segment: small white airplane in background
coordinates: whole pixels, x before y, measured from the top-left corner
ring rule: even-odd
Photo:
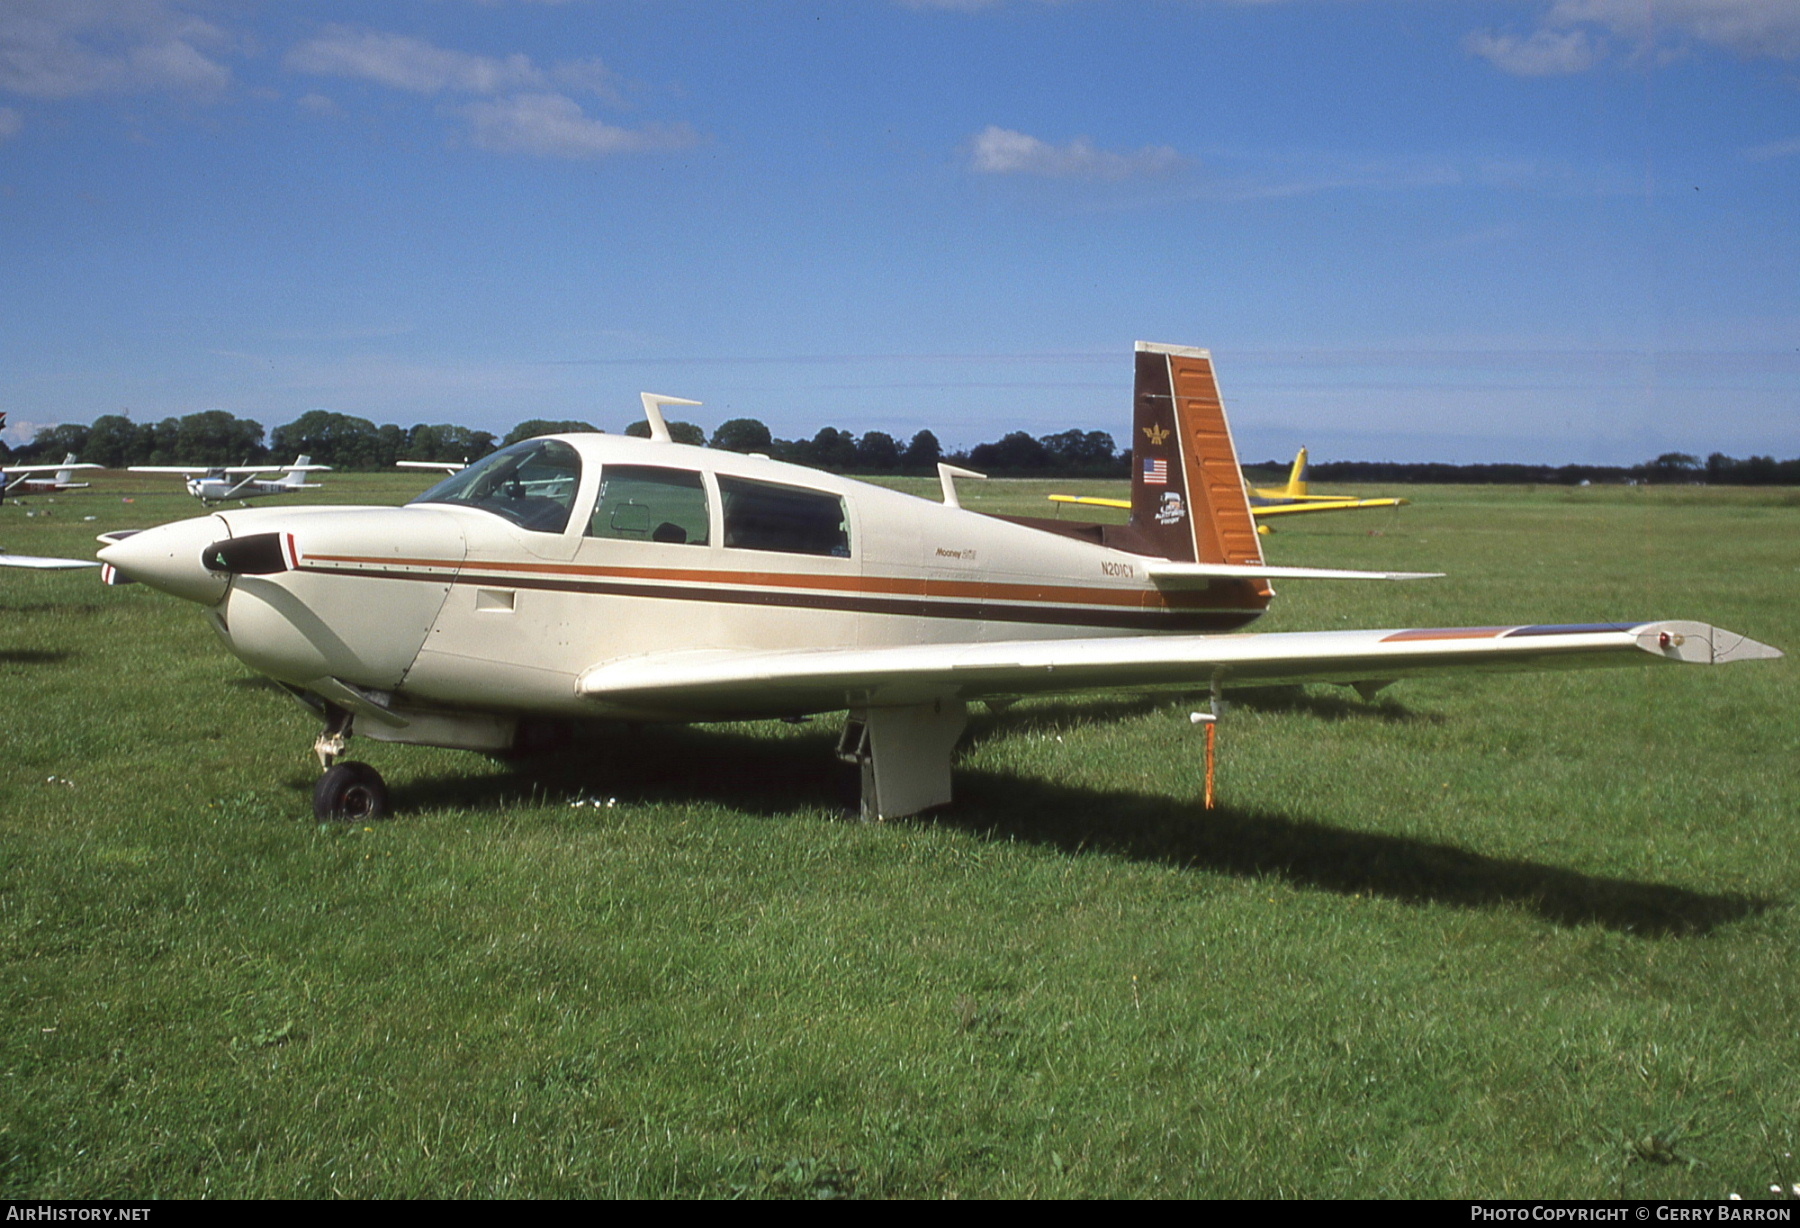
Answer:
[[[449,474],[458,472],[467,466],[467,462],[398,460],[394,462],[395,466],[401,468],[428,470]]]
[[[234,499],[240,500],[321,488],[321,484],[305,482],[305,475],[312,472],[330,471],[331,466],[311,464],[308,456],[302,455],[291,465],[243,466],[235,467],[207,466],[130,466],[129,472],[180,474],[184,476],[188,493],[203,503],[212,504]],[[283,477],[269,480],[258,475],[278,473]]]
[[[76,453],[67,453],[63,463],[20,466],[6,466],[0,469],[0,491],[5,495],[56,493],[69,490],[87,488],[90,483],[73,481],[75,471],[104,468],[96,463],[76,463]]]
[[[1257,619],[1273,598],[1272,579],[1417,579],[1416,575],[1270,566],[1265,562],[1207,351],[1138,343],[1133,440],[1143,439],[1127,525],[1102,525],[984,514],[957,506],[953,473],[942,470],[943,504],[779,461],[673,443],[661,409],[676,399],[642,394],[651,437],[573,433],[509,445],[452,475],[405,506],[227,510],[108,540],[99,557],[123,576],[197,603],[228,648],[323,717],[314,808],[320,819],[378,817],[387,807],[385,784],[368,764],[339,761],[353,730],[384,741],[499,752],[525,743],[545,726],[611,720],[701,722],[847,712],[838,753],[861,766],[865,816],[901,817],[951,800],[951,758],[971,701],[1089,690],[1209,689],[1316,681],[1350,684],[1366,696],[1400,678],[1450,672],[1723,662],[1781,656],[1776,649],[1702,623],[1666,621],[1222,635]]]

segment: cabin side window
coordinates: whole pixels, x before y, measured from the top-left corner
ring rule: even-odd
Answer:
[[[841,496],[800,488],[719,476],[724,517],[724,546],[732,548],[850,558],[850,541],[846,508]]]
[[[550,438],[536,438],[511,445],[461,470],[420,495],[412,503],[444,503],[478,508],[501,516],[526,529],[537,532],[562,533],[568,525],[581,475],[581,463],[575,450],[566,443]]]
[[[707,545],[709,537],[710,517],[706,493],[699,472],[650,466],[608,465],[603,468],[601,489],[586,532],[590,538],[648,541],[670,544]]]

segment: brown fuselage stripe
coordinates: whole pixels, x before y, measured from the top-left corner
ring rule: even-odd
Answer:
[[[597,580],[581,580],[562,575],[487,575],[466,572],[453,575],[319,566],[319,556],[310,556],[300,569],[309,573],[452,584],[462,586],[494,585],[538,590],[919,617],[1178,632],[1224,631],[1244,626],[1262,613],[1261,608],[1165,609],[1095,609],[1069,605],[1031,606],[980,600],[949,600],[941,598],[864,596],[851,593],[815,593],[670,584],[636,584]]]
[[[798,589],[908,597],[1119,606],[1150,611],[1216,609],[1220,600],[1203,590],[1166,592],[1154,589],[1126,589],[1070,585],[1020,584],[942,579],[628,567],[603,567],[570,563],[490,561],[469,562],[331,555],[305,555],[304,565],[318,571],[317,564],[349,564],[359,567],[400,568],[430,568],[451,573],[454,580],[465,570],[510,574],[507,578],[492,578],[483,582],[523,584],[510,576],[548,576],[560,579],[647,580],[696,584]],[[1222,581],[1220,587],[1250,598],[1244,605],[1260,612],[1268,604],[1249,581]],[[383,573],[417,577],[417,572]],[[345,569],[333,574],[359,574]]]

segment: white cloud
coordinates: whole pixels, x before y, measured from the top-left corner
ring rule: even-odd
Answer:
[[[1800,137],[1773,142],[1743,150],[1743,156],[1752,161],[1767,161],[1800,155]]]
[[[514,97],[470,104],[460,109],[470,122],[470,139],[476,146],[492,151],[577,159],[692,145],[697,138],[686,125],[665,126],[652,125],[637,129],[620,128],[586,116],[574,100],[558,94],[527,94]]]
[[[541,66],[522,54],[486,56],[449,49],[406,35],[334,25],[292,49],[286,58],[287,68],[304,73],[352,78],[415,94],[472,96],[475,100],[448,109],[468,122],[469,143],[488,151],[568,158],[587,158],[692,144],[697,137],[686,125],[626,128],[589,117],[567,92],[583,92],[620,104],[616,77],[599,58],[574,59]],[[318,95],[308,95],[300,105],[323,114],[335,113],[336,105]]]
[[[16,109],[0,107],[0,141],[5,141],[18,133],[23,128],[23,117]]]
[[[4,430],[0,430],[0,437],[9,437],[14,444],[24,444],[30,442],[40,430],[45,430],[59,424],[22,420],[11,420],[6,423]]]
[[[449,49],[410,36],[331,25],[323,33],[291,49],[286,59],[287,67],[301,72],[363,79],[392,88],[424,94],[455,93],[489,96],[524,90],[545,90],[553,86],[593,93],[616,101],[617,93],[613,75],[598,58],[562,62],[547,69],[535,65],[528,56],[516,53],[502,57],[483,56]]]
[[[1800,4],[1792,0],[1657,0],[1653,5],[1641,0],[1556,0],[1547,20],[1552,25],[1598,24],[1621,36],[1647,45],[1662,35],[1685,37],[1726,48],[1744,57],[1800,58]]]
[[[1054,145],[1024,133],[990,125],[971,139],[969,147],[972,169],[982,174],[1019,174],[1043,177],[1114,180],[1165,175],[1183,167],[1186,161],[1169,146],[1149,146],[1124,154],[1096,148],[1086,137],[1078,137],[1064,145]]]
[[[336,101],[325,95],[314,92],[302,96],[296,100],[297,105],[302,109],[316,115],[331,118],[342,117],[345,113],[343,109]]]
[[[1598,61],[1600,53],[1585,30],[1558,31],[1541,28],[1525,38],[1483,30],[1469,34],[1464,43],[1467,50],[1488,60],[1504,71],[1517,75],[1534,76],[1565,74],[1584,71]]]
[[[231,84],[231,70],[207,53],[231,48],[233,40],[224,30],[164,0],[7,0],[0,4],[0,89],[39,98],[66,98],[90,93],[172,91],[200,97],[216,96]]]
[[[1673,57],[1695,42],[1719,47],[1744,58],[1800,59],[1800,0],[1552,0],[1532,34],[1522,37],[1479,30],[1465,39],[1465,49],[1516,75],[1546,75],[1584,71],[1603,58],[1610,38],[1631,44],[1636,55],[1653,54],[1659,61]]]

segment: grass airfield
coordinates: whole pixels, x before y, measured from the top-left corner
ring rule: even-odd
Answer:
[[[1369,704],[1331,686],[1241,696],[1221,724],[1218,810],[1203,811],[1198,699],[1091,696],[978,713],[959,753],[956,804],[920,819],[871,826],[845,819],[854,780],[832,757],[833,722],[623,731],[578,755],[501,764],[472,754],[355,742],[391,783],[397,818],[362,828],[311,821],[313,718],[226,653],[190,604],[92,574],[5,572],[0,585],[0,1197],[750,1196],[1749,1197],[1799,1181],[1800,697],[1795,658],[1734,666],[1461,677],[1400,683]],[[1288,583],[1257,631],[1694,617],[1800,652],[1800,491],[1751,489],[1423,487],[1407,509],[1287,521],[1264,544],[1271,562],[1450,572],[1413,584]],[[175,486],[120,473],[84,492],[0,506],[0,547],[81,557],[98,530],[149,526],[199,511]],[[325,490],[265,503],[404,502],[430,477],[324,474]],[[982,509],[1049,515],[1047,482],[963,483],[965,502]]]

